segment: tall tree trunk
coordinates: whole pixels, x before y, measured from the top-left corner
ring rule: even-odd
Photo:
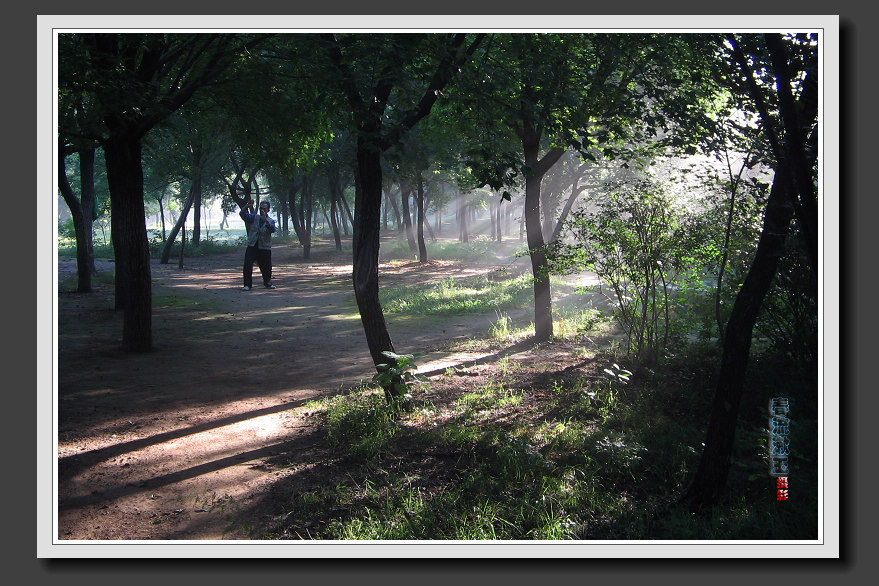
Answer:
[[[425,192],[423,199],[423,205],[425,217],[423,223],[424,228],[427,230],[429,238],[432,242],[436,242],[436,236],[432,227],[426,210],[428,209],[430,203],[430,199]]]
[[[506,207],[505,214],[505,234],[509,237],[511,229],[512,224],[513,212],[513,205],[511,201]]]
[[[767,35],[767,43],[772,59],[784,136],[780,135],[752,71],[750,61],[741,50],[735,37],[727,37],[734,58],[743,73],[748,90],[760,114],[764,133],[770,144],[776,160],[775,175],[764,215],[763,227],[754,260],[735,300],[725,332],[721,368],[705,445],[696,475],[682,497],[696,507],[714,504],[720,497],[726,485],[740,402],[744,389],[745,375],[753,329],[759,311],[785,250],[785,240],[791,221],[796,213],[799,238],[805,241],[813,272],[813,285],[817,292],[817,233],[809,226],[813,214],[817,214],[816,188],[812,173],[817,153],[817,53],[813,63],[801,64],[805,76],[802,82],[803,91],[795,104],[790,93],[790,75],[787,58],[783,55],[782,36]],[[806,138],[806,127],[811,127],[812,134]]]
[[[443,57],[424,95],[414,110],[407,114],[388,136],[381,137],[382,121],[394,83],[392,76],[385,76],[369,94],[362,95],[353,80],[335,36],[327,34],[325,38],[329,57],[342,75],[350,104],[357,118],[357,133],[355,187],[355,216],[353,244],[353,277],[355,294],[371,356],[376,366],[386,362],[383,352],[394,351],[379,302],[378,263],[379,257],[382,190],[381,154],[430,112],[441,91],[461,65],[470,58],[484,36],[480,33],[467,48],[462,47],[467,35],[457,33],[450,41],[447,54]],[[396,384],[384,389],[389,399],[400,393]]]
[[[159,205],[159,213],[161,225],[162,233],[162,237],[163,243],[167,238],[166,227],[165,212],[163,202],[165,193],[163,193],[162,197],[158,198],[157,201]]]
[[[399,209],[396,203],[396,199],[393,192],[389,187],[385,191],[386,203],[389,204],[393,213],[396,227],[399,234],[403,231],[403,225]]]
[[[817,60],[813,63],[814,70],[807,73],[799,99],[794,99],[791,89],[792,77],[789,61],[782,34],[765,34],[766,43],[770,54],[778,92],[778,106],[784,130],[785,139],[780,146],[785,160],[791,164],[790,177],[795,190],[795,210],[801,236],[817,290],[818,263],[818,222],[817,187],[813,177],[814,156],[807,155],[808,144],[813,142],[809,135],[811,126],[817,119],[818,97]],[[814,136],[814,152],[817,152],[817,131]]]
[[[502,218],[503,214],[502,203],[503,200],[499,200],[494,203],[495,208],[495,212],[496,234],[496,240],[499,244],[503,241],[502,228]]]
[[[743,392],[753,330],[759,311],[785,250],[785,241],[794,211],[790,199],[790,179],[786,168],[780,168],[776,173],[767,203],[763,226],[756,253],[744,282],[736,297],[726,329],[721,365],[705,445],[695,477],[682,498],[699,507],[715,503],[721,496],[728,478],[739,408]]]
[[[550,283],[540,210],[540,188],[542,179],[550,167],[560,158],[564,151],[558,148],[549,151],[543,159],[539,159],[540,131],[528,124],[520,128],[520,137],[522,141],[524,158],[526,164],[533,172],[525,177],[525,223],[527,240],[534,282],[535,312],[535,340],[540,341],[550,340],[553,333]]]
[[[312,245],[312,230],[314,209],[313,208],[313,186],[315,178],[310,176],[304,176],[301,185],[301,192],[299,205],[297,206],[295,200],[295,191],[292,187],[289,197],[294,226],[300,244],[303,248],[303,259],[309,259]]]
[[[489,239],[492,241],[497,241],[497,236],[496,207],[494,200],[490,198],[488,202],[488,207],[490,230],[490,235]]]
[[[342,249],[340,230],[337,220],[338,209],[336,193],[331,194],[331,206],[330,219],[332,230],[334,237],[336,250],[341,251]]]
[[[344,189],[340,189],[339,194],[339,198],[341,205],[340,215],[342,219],[343,235],[348,238],[349,235],[349,225],[353,225],[353,215],[347,202],[344,193]]]
[[[151,308],[151,277],[150,258],[144,212],[143,191],[143,175],[140,139],[121,134],[112,134],[104,146],[108,180],[111,194],[111,206],[113,239],[115,250],[117,293],[117,309],[121,305],[124,315],[123,320],[122,349],[129,352],[146,352],[152,350]]]
[[[533,278],[535,337],[536,341],[545,341],[550,339],[553,333],[551,301],[551,291],[545,245],[543,238],[539,204],[540,178],[535,176],[530,176],[526,178],[525,203],[525,218],[526,234]]]
[[[88,270],[92,276],[97,274],[94,259],[93,228],[93,223],[97,216],[97,199],[95,187],[94,174],[96,153],[94,148],[79,150],[80,160],[80,199],[83,217],[84,241],[87,253]]]
[[[59,190],[70,211],[74,226],[75,237],[77,245],[77,269],[78,281],[77,292],[83,293],[91,291],[91,271],[89,267],[89,260],[88,253],[85,243],[85,225],[83,207],[75,195],[66,175],[66,156],[63,149],[59,149],[58,164]]]
[[[300,188],[300,185],[295,181],[291,181],[286,193],[286,198],[290,212],[290,220],[297,238],[301,243],[304,236],[303,231],[304,229],[300,220],[296,200],[296,195]]]
[[[160,264],[168,264],[170,257],[171,249],[179,232],[183,229],[185,235],[185,222],[188,217],[190,209],[192,209],[193,204],[201,190],[200,176],[196,176],[196,180],[191,184],[189,194],[179,215],[177,220],[164,244],[162,252],[159,259]]]
[[[182,227],[182,231],[181,244],[178,262],[178,269],[182,270],[184,267],[184,258],[186,242],[187,236],[186,238],[186,233],[185,222]]]
[[[469,241],[468,223],[467,218],[468,206],[463,194],[459,193],[457,199],[457,217],[459,233],[459,241],[465,243]]]
[[[201,223],[202,207],[202,192],[201,189],[195,192],[192,204],[193,216],[193,226],[191,240],[192,246],[199,246],[200,244]],[[196,172],[199,178],[193,181],[195,182],[201,183],[199,170],[197,168]]]
[[[411,186],[402,180],[400,184],[401,192],[401,201],[402,217],[410,251],[415,252],[419,249],[418,248],[413,232],[412,221],[412,215],[410,210],[409,201],[412,191]]]
[[[379,289],[378,270],[380,234],[380,213],[382,190],[381,154],[363,139],[359,137],[357,152],[358,169],[356,178],[354,226],[353,233],[353,276],[355,296],[365,333],[370,354],[375,365],[387,362],[381,352],[394,350],[379,300]]]
[[[427,252],[424,237],[424,226],[425,222],[424,213],[424,184],[420,171],[417,171],[417,178],[416,205],[417,246],[418,250],[418,261],[423,264],[427,262]]]
[[[278,201],[278,208],[276,211],[279,217],[278,220],[280,227],[281,234],[285,236],[289,236],[289,215],[290,217],[288,199],[282,195],[279,195],[277,199]]]

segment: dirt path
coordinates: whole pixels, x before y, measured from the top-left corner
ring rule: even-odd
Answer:
[[[277,290],[241,291],[240,265],[243,253],[188,260],[183,270],[173,264],[153,266],[153,352],[134,356],[120,351],[122,316],[113,310],[113,288],[99,287],[87,295],[59,292],[58,319],[57,535],[59,540],[223,540],[252,539],[251,528],[264,524],[272,504],[266,501],[272,484],[288,475],[309,475],[322,456],[306,403],[371,377],[373,371],[350,285],[351,261],[345,256],[317,252],[311,261],[302,261],[300,251],[278,246],[273,252]],[[408,328],[389,319],[389,328],[398,352],[427,353],[450,339],[485,334],[494,316],[448,320],[435,330]],[[452,264],[435,262],[422,267],[414,263],[382,271],[382,279],[440,279],[465,271]],[[434,354],[418,359],[422,373],[468,358]],[[76,270],[74,262],[60,261],[59,281]]]

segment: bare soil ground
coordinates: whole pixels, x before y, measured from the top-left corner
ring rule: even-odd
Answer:
[[[297,483],[320,483],[322,462],[327,459],[307,401],[330,395],[372,377],[373,370],[350,284],[350,256],[318,251],[305,261],[300,250],[283,246],[273,249],[276,290],[242,291],[241,252],[187,260],[182,270],[177,263],[153,264],[153,353],[129,354],[121,351],[122,315],[113,310],[113,287],[99,284],[88,294],[73,293],[75,262],[59,260],[57,422],[57,539],[65,540],[248,540],[259,534],[277,508],[271,487],[294,476]],[[446,367],[480,359],[485,353],[460,354],[446,351],[456,340],[485,335],[497,315],[445,319],[431,327],[389,318],[388,326],[397,351],[416,354],[420,373],[441,373]],[[498,267],[467,268],[451,262],[407,263],[381,266],[382,283],[404,280],[420,282],[494,270]],[[99,271],[112,270],[112,263],[99,263]],[[254,282],[261,282],[255,266]]]

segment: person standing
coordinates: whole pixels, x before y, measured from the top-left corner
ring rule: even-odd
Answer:
[[[248,291],[252,289],[252,277],[254,261],[258,264],[265,288],[270,289],[276,289],[272,282],[271,243],[271,236],[276,230],[275,220],[268,216],[270,205],[268,201],[259,202],[259,214],[251,212],[253,202],[249,197],[239,214],[248,228],[247,245],[245,252],[243,272],[244,285],[243,290]]]

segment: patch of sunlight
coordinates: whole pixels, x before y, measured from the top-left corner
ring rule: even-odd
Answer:
[[[360,314],[355,312],[356,313],[344,314],[333,314],[320,317],[322,320],[339,321],[343,321],[360,320]]]
[[[90,391],[80,391],[75,393],[75,396],[84,397],[98,397],[111,394],[116,391],[116,389],[110,388],[103,388],[99,389],[95,389]],[[61,399],[70,399],[74,395],[67,395]]]

